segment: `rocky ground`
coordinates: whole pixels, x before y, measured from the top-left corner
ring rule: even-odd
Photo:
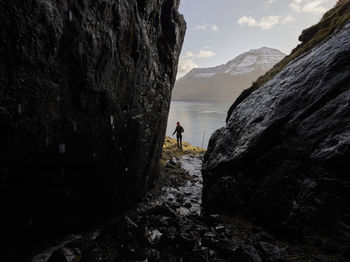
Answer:
[[[104,226],[92,231],[86,232],[81,235],[72,237],[66,241],[34,257],[33,262],[77,262],[112,261],[232,261],[246,262],[273,261],[308,261],[312,262],[341,261],[348,261],[349,257],[340,258],[337,254],[337,247],[327,240],[311,241],[307,243],[289,243],[276,239],[254,223],[238,217],[230,217],[219,215],[201,216],[201,208],[202,179],[200,170],[204,150],[184,143],[184,151],[177,150],[174,139],[167,138],[162,158],[163,170],[160,182],[142,200],[137,206],[124,215],[114,219]],[[323,248],[323,253],[319,250]]]

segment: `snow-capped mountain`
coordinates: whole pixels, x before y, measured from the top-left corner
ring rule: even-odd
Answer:
[[[261,47],[263,48],[251,50],[240,55],[225,64],[219,66],[208,68],[196,68],[192,70],[186,75],[176,82],[173,92],[173,100],[202,101],[223,101],[235,99],[243,90],[247,88],[261,75],[265,73],[273,67],[278,62],[285,57],[285,54],[276,49]]]

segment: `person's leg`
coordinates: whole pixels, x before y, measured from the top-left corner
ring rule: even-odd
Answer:
[[[182,149],[182,137],[181,135],[179,141],[180,139],[180,149]]]
[[[180,141],[179,143],[180,138],[181,137],[177,136],[177,147],[180,148]]]

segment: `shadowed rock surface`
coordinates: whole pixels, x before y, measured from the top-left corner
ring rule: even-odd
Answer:
[[[234,217],[220,214],[214,214],[207,216],[199,215],[202,189],[201,163],[203,158],[202,149],[189,146],[186,152],[192,151],[194,155],[185,153],[180,158],[175,157],[169,158],[167,153],[184,153],[176,148],[176,140],[166,138],[162,158],[168,160],[164,163],[159,182],[156,186],[149,191],[139,204],[124,214],[97,228],[81,234],[69,237],[58,244],[40,252],[33,257],[32,262],[58,262],[65,261],[84,262],[107,261],[135,261],[210,262],[236,261],[241,262],[294,262],[347,261],[348,255],[338,254],[339,251],[332,241],[320,241],[310,244],[310,240],[303,243],[286,242],[275,238],[265,230],[243,217],[238,216]],[[321,249],[323,245],[327,246],[323,252]]]
[[[52,238],[52,234],[79,230],[125,209],[135,202],[157,178],[160,155],[164,139],[172,87],[175,80],[177,63],[183,40],[185,29],[184,19],[178,12],[179,0],[130,0],[126,1],[98,0],[60,1],[48,0],[6,1],[0,2],[0,137],[0,164],[2,217],[6,220],[2,225],[11,231],[12,238],[5,234],[9,252],[19,257],[27,253],[38,239]],[[26,243],[27,248],[20,248],[22,243]]]
[[[281,236],[293,239],[319,239],[320,236],[337,241],[339,250],[345,250],[350,240],[350,182],[349,178],[350,158],[350,118],[349,113],[350,103],[350,22],[320,44],[291,62],[277,75],[257,90],[237,100],[228,113],[227,124],[224,128],[217,130],[210,139],[208,150],[205,156],[202,170],[204,179],[203,208],[206,213],[251,214],[260,223]]]
[[[199,261],[203,262],[218,261],[260,262],[265,261],[277,262],[298,261],[298,260],[285,260],[290,255],[300,259],[300,248],[288,254],[286,251],[292,248],[284,243],[279,242],[260,228],[248,222],[219,215],[204,217],[197,214],[200,210],[202,180],[200,171],[203,155],[197,152],[196,155],[184,155],[179,158],[174,157],[166,161],[165,165],[158,184],[146,194],[145,198],[137,205],[122,216],[116,218],[103,226],[91,231],[70,238],[56,246],[50,248],[33,257],[32,262],[46,262],[75,261],[79,262],[110,261],[172,261],[176,262],[187,261]],[[178,150],[175,142],[168,139],[165,149],[173,152]],[[167,157],[163,151],[163,157]]]

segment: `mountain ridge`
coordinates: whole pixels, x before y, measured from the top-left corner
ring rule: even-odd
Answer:
[[[263,52],[274,51],[277,53],[279,53],[283,56],[286,56],[286,54],[285,54],[279,50],[274,48],[264,47],[260,47],[262,48],[255,49],[251,49],[248,51],[242,53],[225,63],[217,66],[200,68],[194,68],[184,76],[179,79],[178,80],[182,79],[188,76],[193,75],[194,72],[198,71],[215,70],[215,69],[219,70],[223,68],[226,68],[230,66],[236,61],[248,55],[261,51]],[[218,71],[218,73],[224,73],[219,71]]]
[[[224,64],[212,67],[204,68],[195,68],[183,77],[177,80],[173,92],[173,100],[192,101],[228,101],[237,97],[242,91],[250,86],[252,82],[272,68],[274,65],[286,56],[285,54],[277,49],[266,47],[262,47],[258,49],[252,49],[241,54]]]

